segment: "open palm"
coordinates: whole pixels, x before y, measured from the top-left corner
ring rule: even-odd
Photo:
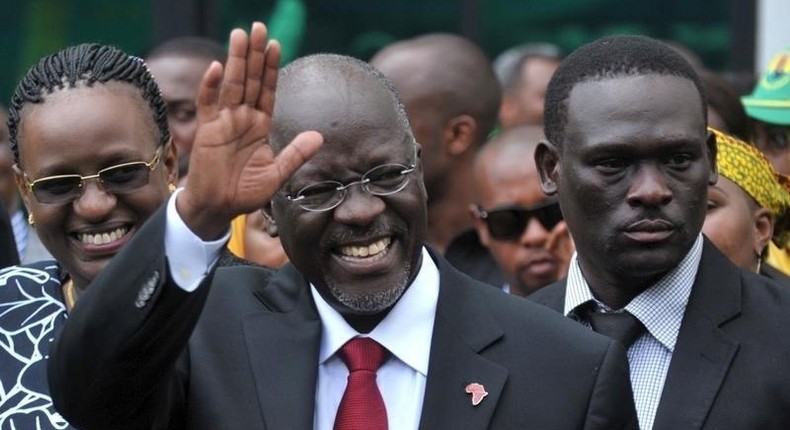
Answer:
[[[275,98],[277,76],[279,71],[280,47],[276,41],[269,42],[265,26],[261,23],[254,23],[249,36],[243,30],[237,29],[231,32],[228,57],[225,67],[215,62],[209,67],[202,81],[197,100],[198,127],[190,161],[190,173],[186,188],[178,197],[177,206],[179,213],[191,230],[204,239],[214,239],[223,233],[231,219],[240,214],[251,212],[263,206],[289,177],[317,151],[323,140],[317,132],[302,132],[275,157],[268,141]]]

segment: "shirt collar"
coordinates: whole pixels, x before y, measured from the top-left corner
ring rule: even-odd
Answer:
[[[650,334],[672,352],[677,340],[677,336],[699,266],[703,245],[702,235],[700,233],[689,251],[677,267],[668,273],[656,283],[634,298],[624,309],[639,319]],[[581,271],[576,252],[572,257],[567,280],[564,315],[577,319],[576,308],[590,301],[594,301],[599,306],[606,310],[612,310],[592,296],[592,292]]]
[[[385,318],[367,335],[360,334],[348,324],[342,316],[324,300],[311,283],[311,292],[323,326],[319,357],[319,364],[322,364],[329,359],[349,340],[357,336],[366,336],[375,340],[408,366],[425,376],[427,375],[433,329],[439,290],[439,270],[427,250],[423,246],[421,267],[415,279]]]

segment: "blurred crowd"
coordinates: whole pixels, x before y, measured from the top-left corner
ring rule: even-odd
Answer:
[[[23,77],[3,114],[0,134],[0,428],[454,428],[431,424],[457,422],[427,409],[445,410],[471,421],[475,412],[501,403],[478,428],[786,429],[790,426],[790,347],[782,318],[790,314],[790,49],[779,53],[743,95],[685,47],[644,37],[608,37],[567,54],[551,43],[527,43],[510,48],[492,60],[474,42],[456,34],[431,33],[387,45],[365,63],[343,57],[302,58],[278,73],[279,48],[253,29],[231,35],[229,45],[201,37],[173,38],[139,58],[109,46],[91,43],[68,48],[43,59]],[[388,349],[373,392],[383,408],[384,421],[341,427],[353,370],[339,350],[348,339],[374,339]],[[243,351],[288,343],[312,352],[306,377],[258,372]],[[475,399],[471,385],[489,376],[471,369],[465,379],[449,382],[453,361],[467,348],[511,373],[506,384],[480,383],[489,390]],[[308,419],[277,415],[247,396],[293,383],[316,388],[308,397],[282,395],[294,404],[305,401]],[[487,320],[505,321],[497,338],[483,336],[438,353],[448,337],[465,339],[492,323],[445,304],[460,299],[486,303]],[[307,317],[241,319],[258,311],[286,314],[296,309]],[[469,409],[460,409],[436,378],[446,378]],[[424,353],[410,358],[397,344],[407,337]],[[611,370],[610,392],[575,373],[606,378]],[[269,337],[254,338],[252,324],[268,324]],[[322,135],[322,146],[298,134],[313,129]],[[406,328],[413,319],[424,325],[413,335]]]

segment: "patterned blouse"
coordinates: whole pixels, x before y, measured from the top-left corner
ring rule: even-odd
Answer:
[[[30,430],[71,429],[68,423],[53,408],[47,380],[47,367],[46,362],[53,341],[63,328],[67,317],[60,281],[64,275],[57,262],[49,260],[22,266],[13,266],[0,270],[0,430]]]

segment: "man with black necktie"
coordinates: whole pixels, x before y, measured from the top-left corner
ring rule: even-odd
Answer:
[[[669,46],[639,35],[604,38],[581,48],[565,59],[553,76],[546,98],[545,121],[546,140],[535,153],[544,193],[557,196],[576,247],[566,280],[537,291],[530,299],[543,303],[578,321],[621,340],[627,347],[636,407],[641,429],[726,429],[731,430],[786,429],[790,420],[790,342],[784,322],[790,313],[790,290],[737,268],[700,233],[706,213],[708,185],[717,182],[715,136],[706,132],[706,106],[704,93],[694,69]]]

